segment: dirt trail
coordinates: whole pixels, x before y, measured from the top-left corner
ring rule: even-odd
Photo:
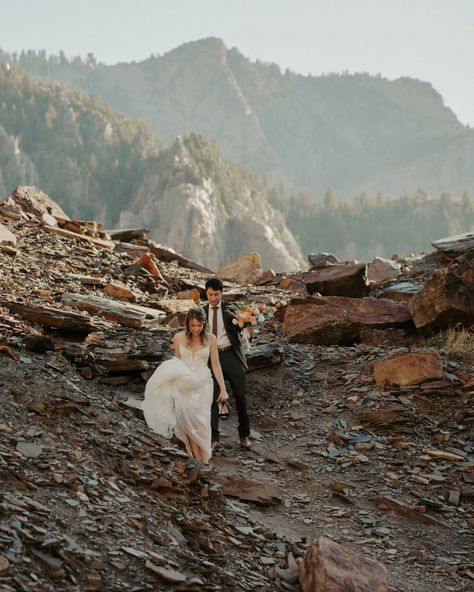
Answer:
[[[248,375],[253,426],[258,435],[250,453],[238,450],[235,412],[222,427],[226,451],[214,461],[220,472],[271,483],[280,487],[284,502],[278,507],[245,506],[248,516],[290,540],[312,540],[322,536],[331,538],[383,563],[388,569],[392,589],[401,592],[463,591],[472,589],[469,577],[460,577],[460,572],[474,564],[474,530],[466,524],[474,514],[472,490],[465,487],[465,497],[459,507],[448,506],[444,498],[451,484],[459,484],[460,470],[448,463],[423,461],[418,458],[424,449],[438,446],[431,429],[439,424],[450,425],[455,414],[462,411],[461,397],[431,396],[429,400],[408,396],[406,403],[411,415],[410,421],[375,431],[360,429],[353,417],[354,408],[347,405],[350,387],[359,388],[359,407],[364,408],[364,401],[376,408],[400,404],[400,399],[377,390],[370,380],[361,387],[356,379],[370,377],[371,357],[364,350],[289,346],[287,359],[281,368],[264,370]],[[373,497],[381,495],[395,499],[409,508],[423,504],[423,498],[432,498],[432,506],[425,513],[444,526],[436,527],[376,506]],[[445,479],[441,484],[419,485],[415,480],[420,465],[425,472],[436,471],[433,465],[441,467]],[[342,435],[367,443],[370,449],[359,453]],[[407,449],[392,447],[389,441],[399,436],[411,443]],[[333,481],[345,484],[330,486]],[[348,357],[342,361],[338,354]]]

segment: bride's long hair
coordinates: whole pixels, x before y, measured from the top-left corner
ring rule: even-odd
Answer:
[[[196,320],[203,323],[203,327],[200,336],[200,340],[202,345],[207,344],[209,340],[209,335],[207,323],[207,318],[205,313],[203,309],[199,308],[193,308],[188,311],[185,322],[185,328],[186,342],[188,345],[192,343],[192,334],[190,328],[190,324],[192,320]]]

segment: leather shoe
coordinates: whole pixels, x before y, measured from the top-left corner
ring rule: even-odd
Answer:
[[[247,436],[245,436],[240,438],[240,444],[241,448],[248,449],[251,447],[251,443],[249,437]]]

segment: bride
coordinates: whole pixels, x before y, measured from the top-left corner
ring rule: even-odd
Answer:
[[[225,403],[228,397],[219,360],[216,337],[207,330],[207,317],[201,308],[193,308],[188,311],[184,329],[173,337],[174,357],[159,366],[147,383],[145,391],[145,398],[142,407],[147,424],[154,431],[168,438],[174,435],[185,444],[188,454],[197,459],[207,463],[211,456],[211,435],[210,416],[213,397],[213,382],[208,363],[210,357],[213,372],[220,388],[218,402]]]

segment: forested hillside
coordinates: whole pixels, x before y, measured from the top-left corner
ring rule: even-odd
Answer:
[[[34,182],[54,198],[73,216],[97,218],[112,224],[133,195],[156,156],[165,148],[165,143],[145,123],[132,120],[93,97],[89,98],[60,84],[36,82],[17,67],[0,62],[0,122],[2,138],[2,163],[8,164],[3,180],[3,191],[12,191],[15,185]]]
[[[135,120],[102,103],[95,95],[90,98],[61,84],[36,81],[16,66],[0,62],[0,189],[5,197],[18,185],[37,185],[59,203],[71,217],[101,220],[106,226],[136,222],[151,229],[153,238],[209,266],[216,267],[252,249],[261,252],[263,262],[276,268],[296,268],[301,265],[302,255],[282,216],[271,205],[272,188],[254,173],[224,157],[217,146],[200,136],[193,134],[168,145],[143,121]]]
[[[431,241],[448,236],[474,230],[474,199],[466,193],[460,199],[446,193],[439,196],[431,196],[420,189],[418,192],[395,198],[379,193],[375,198],[369,198],[364,194],[351,202],[338,202],[333,190],[327,192],[322,203],[315,204],[312,198],[302,193],[290,199],[282,208],[286,211],[288,227],[292,230],[305,253],[324,251],[332,252],[342,259],[371,259],[377,256],[391,257],[394,253],[403,256],[412,253],[428,252],[432,250]]]

